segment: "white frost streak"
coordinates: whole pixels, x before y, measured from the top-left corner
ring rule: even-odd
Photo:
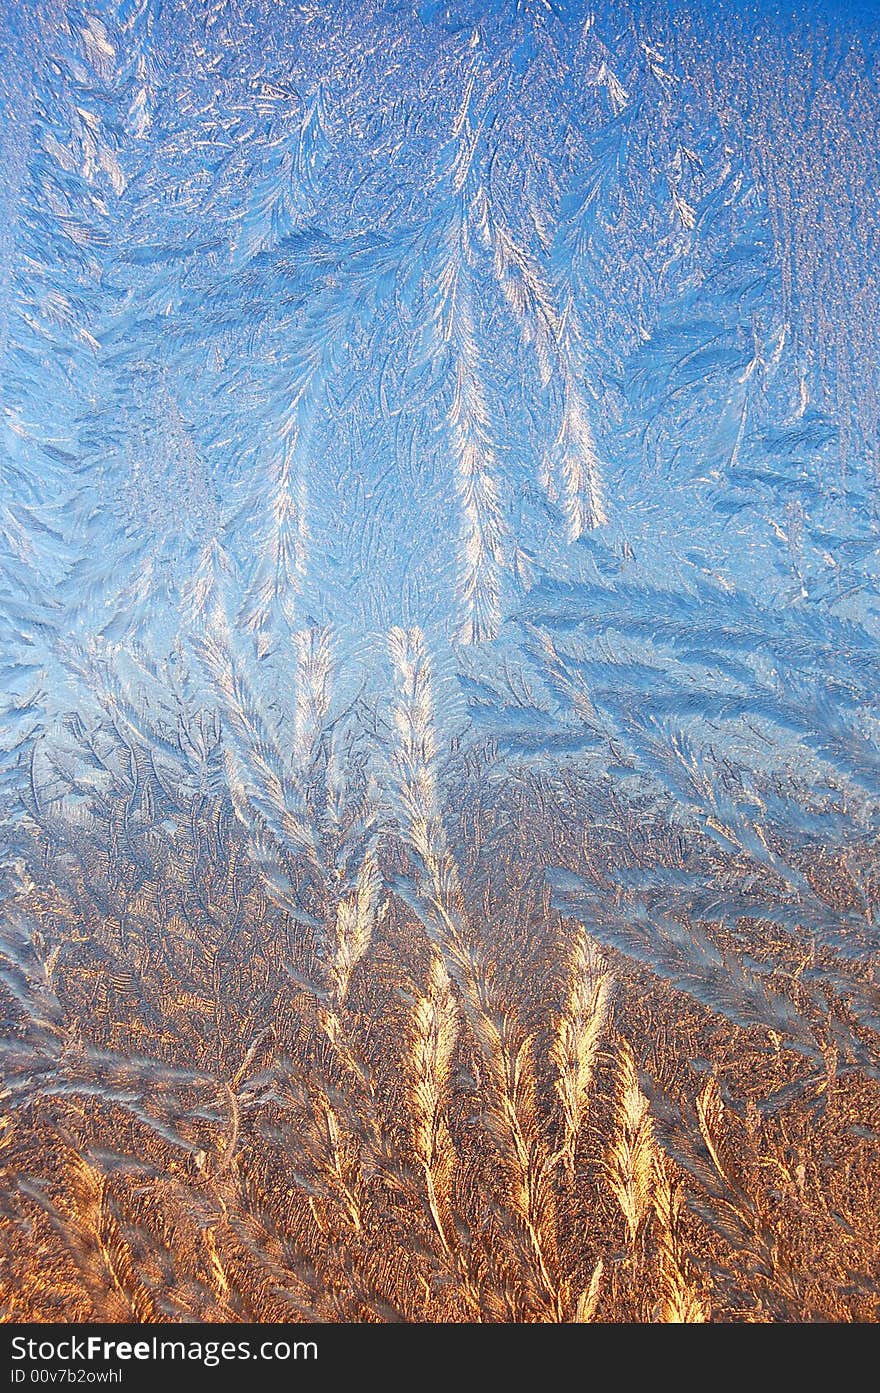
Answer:
[[[313,755],[329,715],[333,663],[330,629],[315,626],[297,633],[294,637],[297,655],[296,703],[294,721],[294,756],[300,767],[305,768]]]
[[[560,430],[554,445],[553,454],[558,459],[563,482],[563,508],[566,516],[568,541],[575,541],[587,531],[604,524],[607,520],[603,497],[599,463],[592,433],[581,394],[572,378],[568,377],[565,384],[565,401]]]
[[[441,813],[438,773],[438,744],[436,732],[432,666],[421,627],[407,630],[395,626],[389,633],[389,650],[395,677],[396,699],[392,712],[398,739],[394,757],[396,791],[401,823],[410,844],[422,863],[427,881],[445,899],[459,892],[458,873],[448,844]]]
[[[490,443],[488,412],[479,373],[479,355],[475,339],[462,226],[442,275],[440,320],[444,340],[453,359],[454,391],[448,415],[452,448],[457,468],[457,485],[463,513],[462,568],[458,591],[465,610],[465,619],[459,634],[460,641],[469,644],[495,638],[501,621],[500,591],[505,529],[495,474],[496,462]]]
[[[557,496],[553,475],[557,469],[561,480],[562,505],[567,523],[567,537],[570,542],[607,521],[599,461],[582,391],[577,383],[569,313],[563,321],[554,309],[552,297],[533,258],[517,246],[505,228],[487,217],[494,251],[494,271],[499,284],[514,315],[519,322],[525,341],[535,348],[542,387],[548,385],[555,373],[563,384],[563,410],[559,431],[542,471],[541,481],[551,499]]]
[[[307,542],[305,486],[302,479],[294,480],[293,465],[297,455],[297,432],[286,445],[282,461],[277,473],[271,506],[271,523],[249,597],[240,620],[257,635],[261,654],[269,649],[269,641],[264,633],[276,604],[290,629],[294,626],[294,599],[301,591],[306,570]]]

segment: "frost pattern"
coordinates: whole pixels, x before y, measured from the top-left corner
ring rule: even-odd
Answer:
[[[880,36],[872,7],[805,4],[796,14],[704,0],[475,4],[238,0],[23,0],[0,13],[0,829],[2,1030],[11,1192],[4,1214],[5,1318],[324,1320],[854,1319],[876,1316],[876,1243],[858,1198],[876,1186],[880,592],[880,320],[877,217]]]

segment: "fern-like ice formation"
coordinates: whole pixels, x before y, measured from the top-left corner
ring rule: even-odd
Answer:
[[[614,979],[595,946],[584,930],[580,929],[576,934],[570,956],[568,998],[560,1015],[550,1053],[557,1072],[555,1086],[562,1111],[564,1126],[561,1152],[569,1172],[573,1176],[578,1137],[587,1114],[600,1045],[607,1025],[613,999]]]
[[[497,461],[491,443],[491,421],[481,377],[482,357],[476,336],[471,261],[470,175],[478,134],[471,129],[466,101],[453,129],[454,158],[450,172],[449,219],[441,244],[435,315],[438,349],[446,358],[452,384],[447,420],[463,523],[460,551],[458,596],[465,615],[458,638],[467,645],[496,637],[501,619],[501,578],[507,529],[501,506]]]
[[[535,1286],[536,1297],[551,1319],[561,1319],[562,1295],[556,1268],[556,1220],[550,1151],[538,1121],[533,1041],[493,985],[493,976],[467,919],[459,873],[448,847],[438,800],[436,734],[434,728],[431,666],[421,631],[394,629],[389,640],[399,690],[394,719],[401,738],[396,759],[402,830],[416,858],[418,877],[412,890],[401,880],[397,888],[416,911],[460,996],[461,1006],[484,1063],[488,1093],[487,1113],[509,1181],[511,1206],[525,1239],[525,1250]]]
[[[575,310],[570,301],[562,315],[555,309],[550,292],[533,257],[515,243],[509,231],[492,217],[487,205],[484,216],[487,236],[493,249],[495,275],[528,343],[535,349],[542,386],[546,387],[555,377],[562,401],[557,433],[542,462],[541,479],[552,501],[559,498],[566,521],[567,539],[572,542],[608,521],[600,463],[586,403],[578,361]]]

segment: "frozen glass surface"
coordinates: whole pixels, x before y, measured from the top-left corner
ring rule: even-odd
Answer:
[[[878,966],[880,301],[880,35],[875,5],[672,0],[466,4],[259,0],[23,0],[0,11],[0,803],[6,1133],[5,1320],[864,1320],[877,1315]]]

